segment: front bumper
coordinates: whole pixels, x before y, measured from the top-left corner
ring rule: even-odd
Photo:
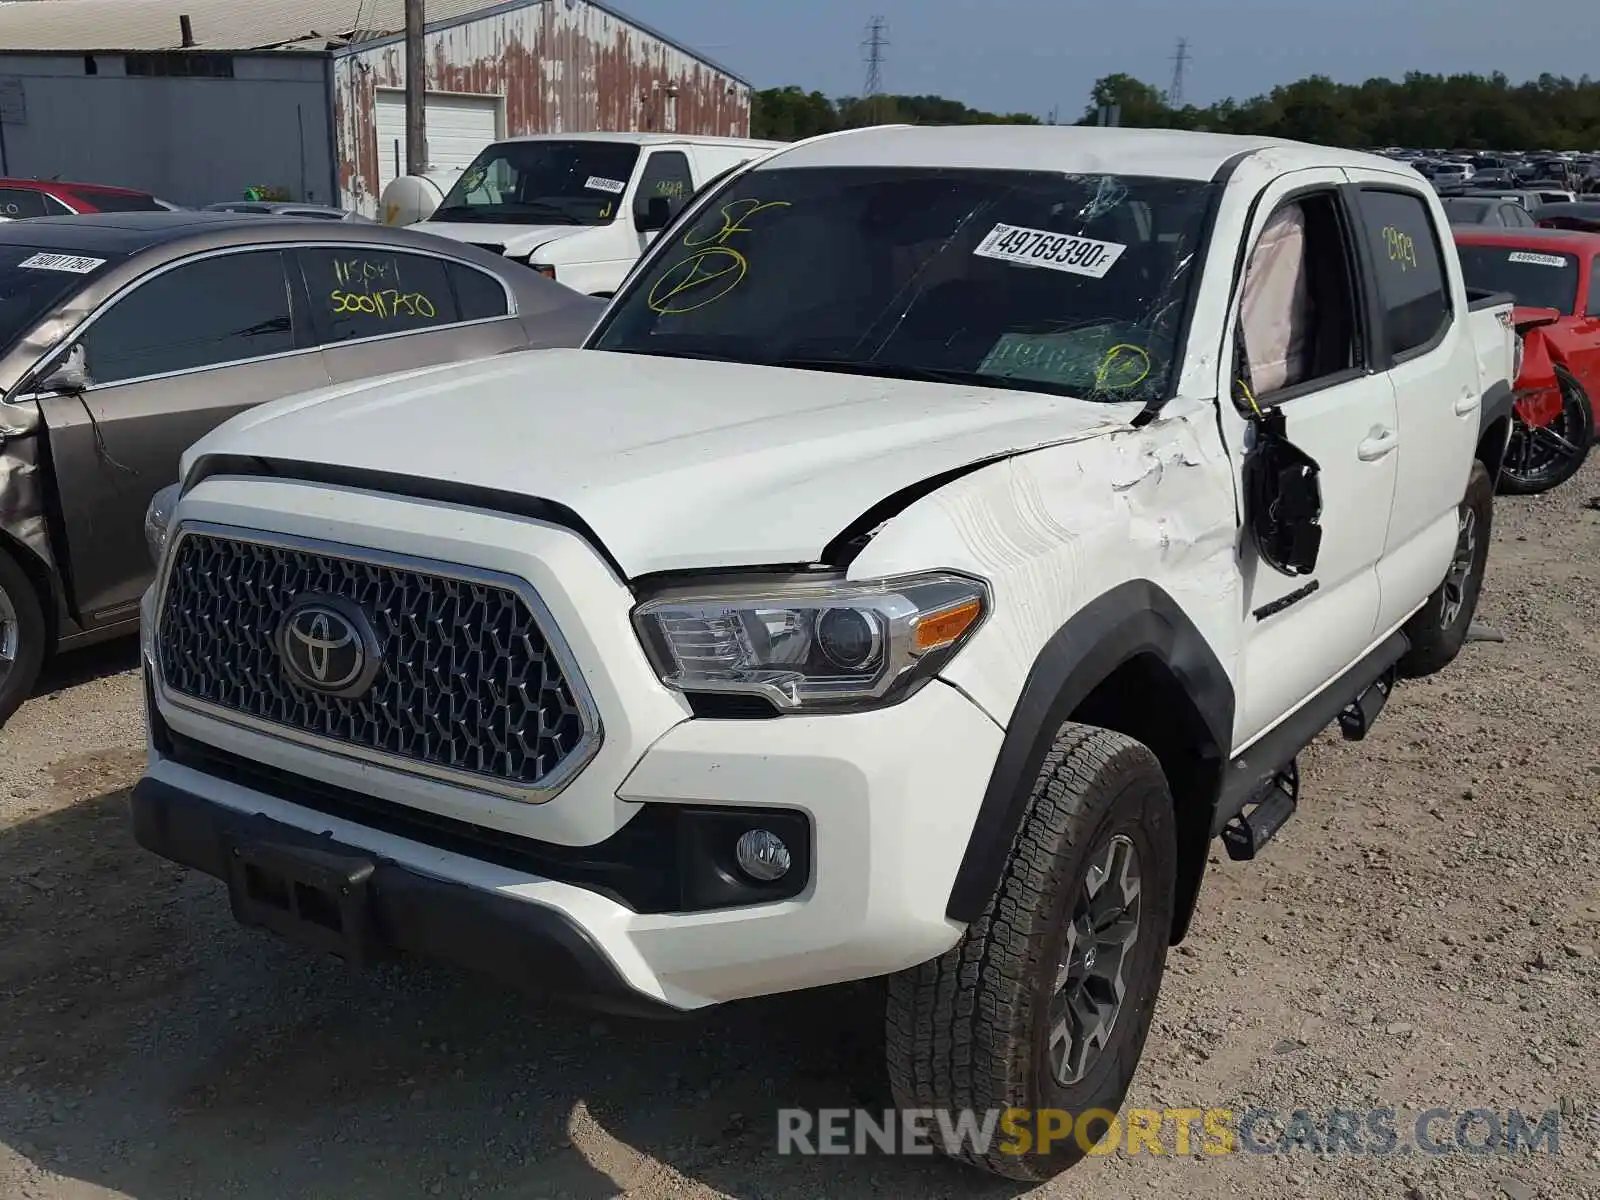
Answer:
[[[632,812],[677,805],[747,814],[803,812],[810,829],[805,890],[789,900],[693,911],[640,912],[604,889],[555,879],[431,840],[409,837],[328,811],[312,778],[299,796],[281,784],[268,792],[186,763],[163,747],[159,710],[153,720],[149,767],[134,796],[135,833],[142,847],[225,880],[229,845],[241,839],[316,850],[370,862],[377,896],[370,923],[378,949],[415,952],[615,1010],[692,1009],[731,1000],[884,975],[937,957],[957,941],[963,929],[943,914],[1002,736],[1000,728],[955,689],[936,681],[899,706],[873,713],[755,720],[689,720],[669,731],[643,756],[616,796]]]
[[[367,912],[376,951],[405,953],[448,962],[495,977],[512,985],[579,999],[596,1009],[630,1015],[669,1015],[673,1010],[629,987],[591,935],[562,911],[432,877],[387,860],[372,861],[361,850],[310,834],[298,827],[228,807],[148,776],[135,787],[131,802],[134,836],[139,845],[161,856],[220,879],[228,880],[233,847],[254,844],[288,847],[370,863]]]

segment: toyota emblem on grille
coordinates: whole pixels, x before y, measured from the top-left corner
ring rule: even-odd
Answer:
[[[279,625],[275,640],[286,676],[296,686],[330,696],[350,698],[362,695],[371,686],[381,664],[380,650],[372,623],[360,607],[340,597],[307,593],[295,599],[287,608]]]

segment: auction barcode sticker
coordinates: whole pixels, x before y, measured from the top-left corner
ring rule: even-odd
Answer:
[[[106,260],[99,258],[50,253],[38,253],[17,264],[22,268],[56,271],[80,274],[88,274],[105,264]]]
[[[1561,268],[1569,265],[1566,256],[1526,252],[1513,252],[1508,255],[1508,262],[1530,265],[1538,265]]]
[[[626,190],[626,182],[598,176],[591,176],[586,180],[585,187],[589,189],[614,194],[620,194]]]
[[[1018,265],[1042,267],[1102,279],[1126,249],[1125,245],[1024,227],[999,224],[975,247],[974,254]]]

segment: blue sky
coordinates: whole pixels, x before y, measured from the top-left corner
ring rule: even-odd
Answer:
[[[888,21],[884,88],[892,93],[938,93],[984,109],[1078,116],[1094,79],[1121,69],[1165,89],[1171,79],[1175,42],[1183,35],[1191,42],[1184,97],[1201,105],[1229,95],[1243,98],[1315,72],[1348,82],[1415,69],[1438,72],[1502,70],[1516,81],[1542,73],[1600,75],[1600,0],[1541,0],[1534,6],[1507,0],[1104,0],[858,0],[610,0],[615,7],[653,25],[763,87],[793,83],[833,95],[858,94],[865,78],[861,42],[872,13]]]

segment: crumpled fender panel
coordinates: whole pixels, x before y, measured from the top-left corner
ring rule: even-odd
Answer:
[[[42,562],[53,578],[57,576],[57,566],[50,542],[44,506],[45,467],[40,461],[41,440],[37,435],[42,422],[36,409],[22,406],[6,406],[0,413],[0,531],[22,545]]]

